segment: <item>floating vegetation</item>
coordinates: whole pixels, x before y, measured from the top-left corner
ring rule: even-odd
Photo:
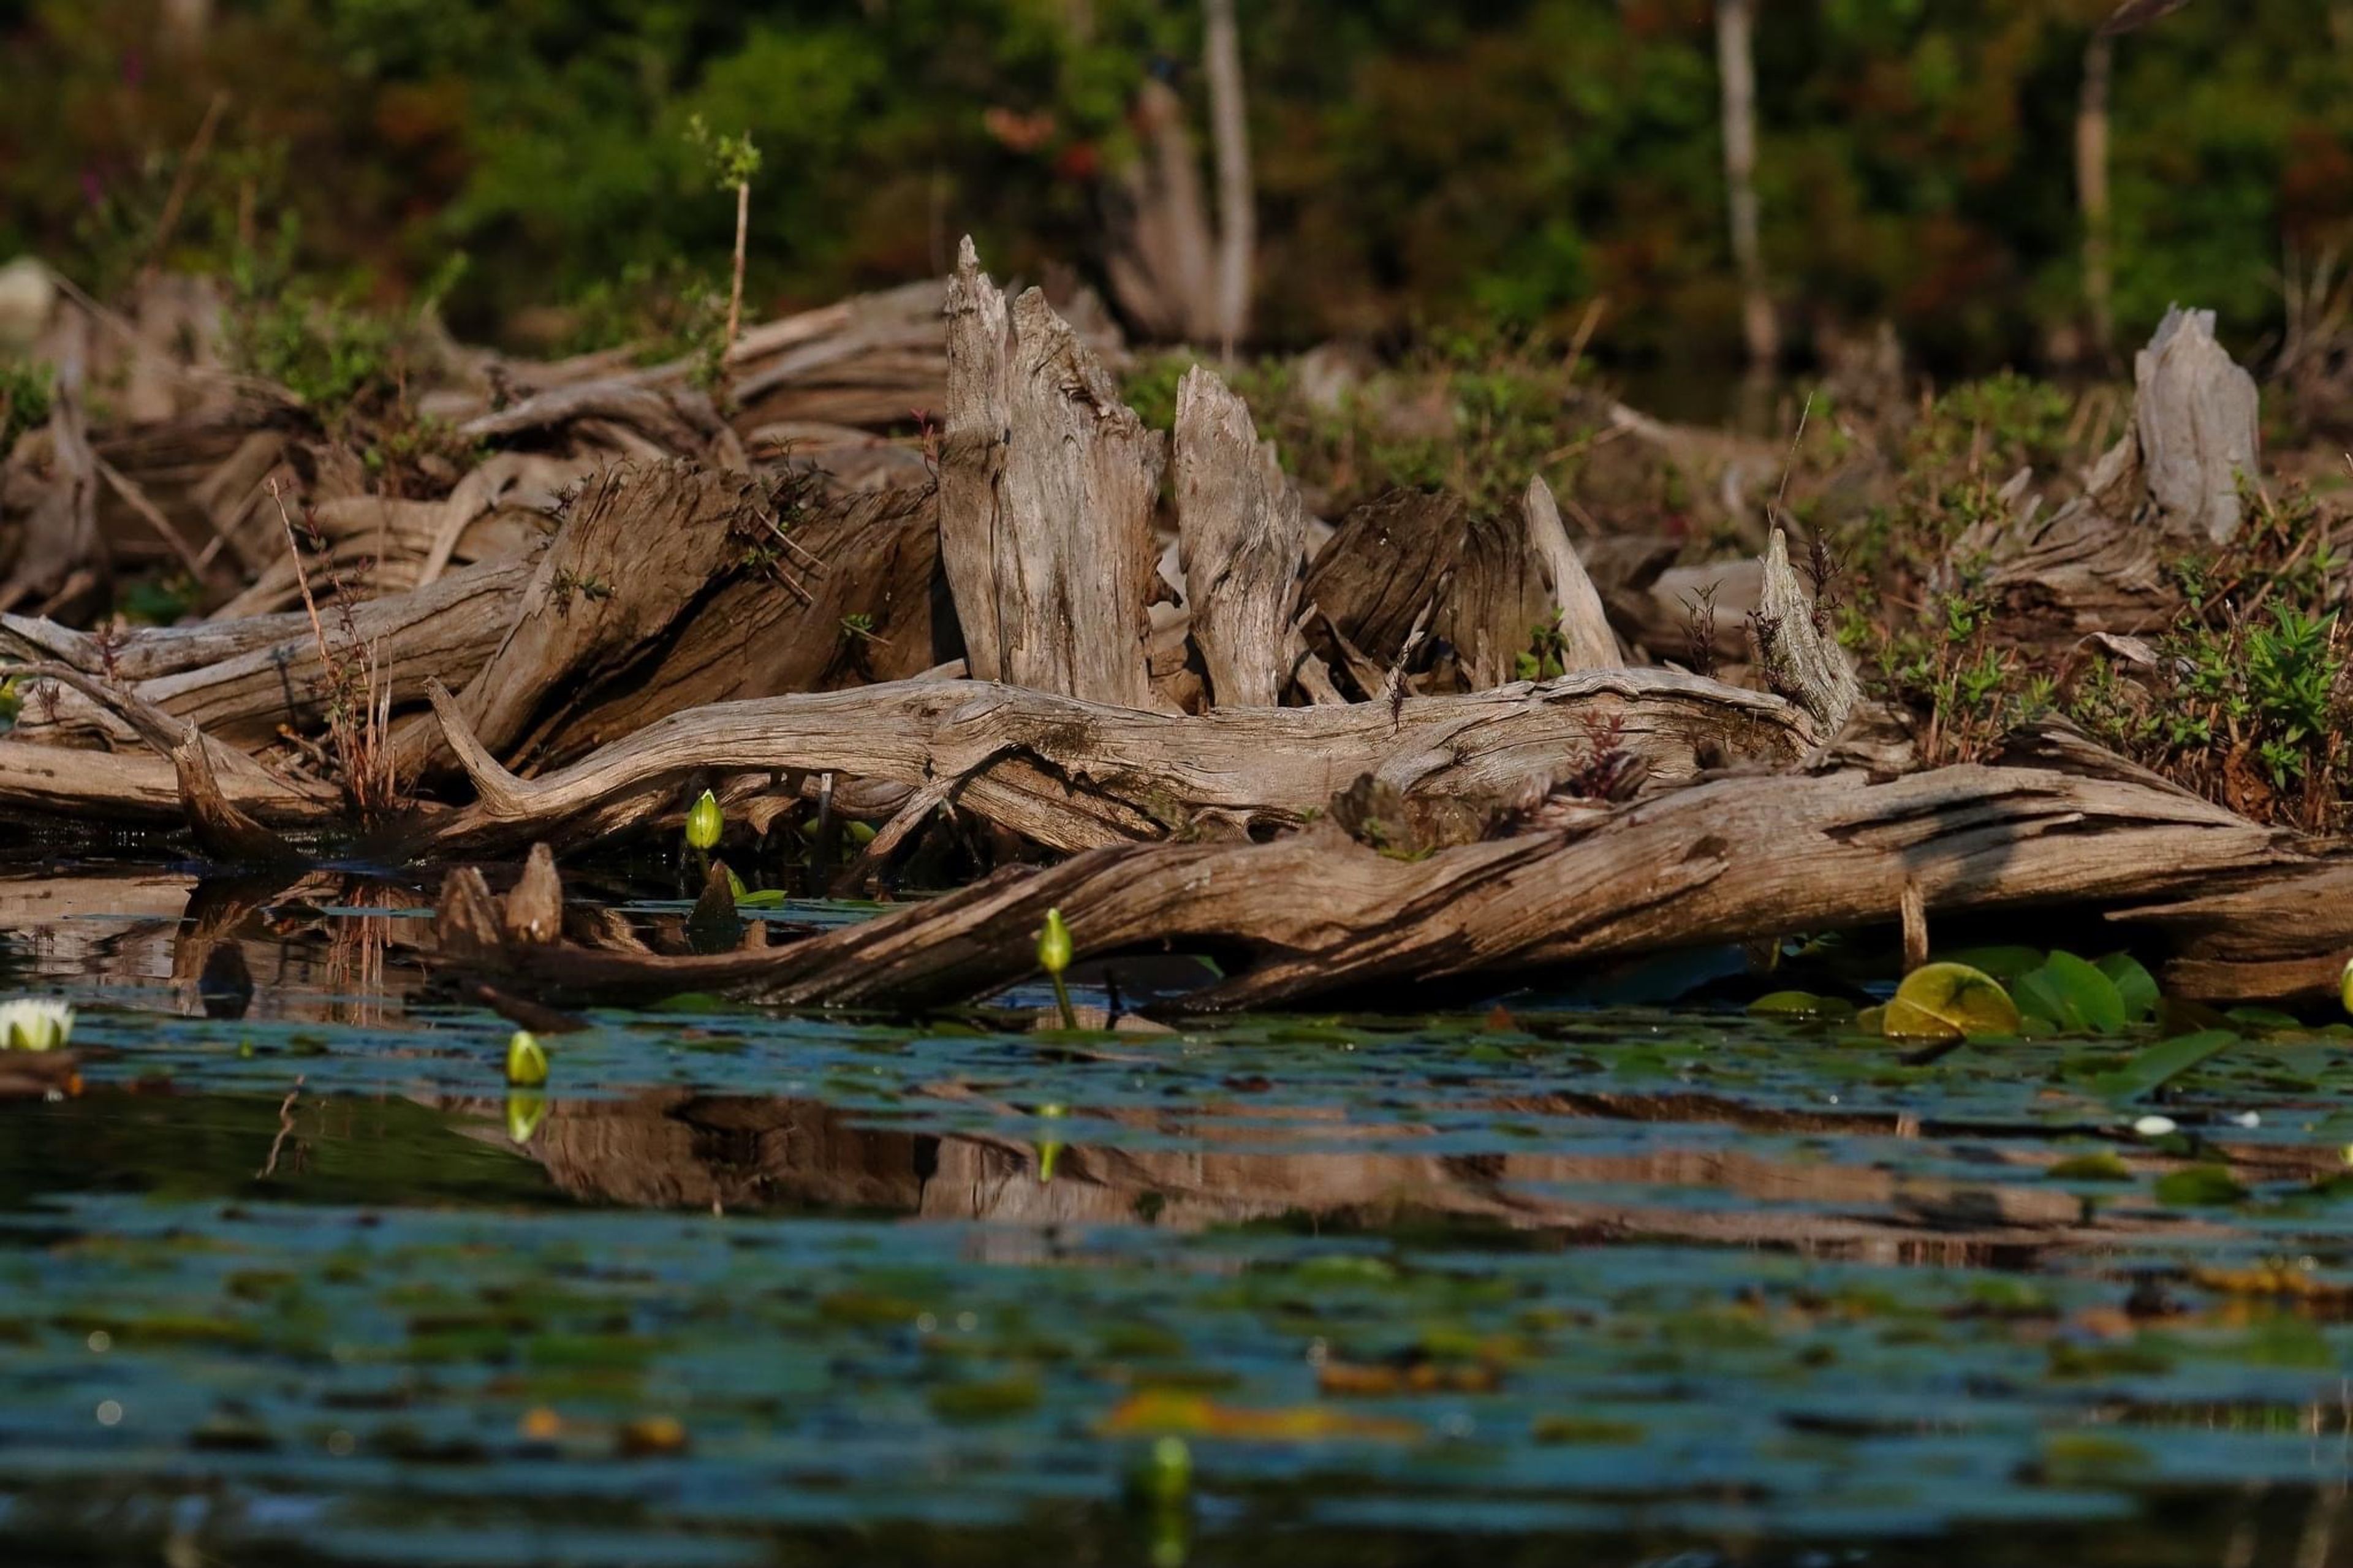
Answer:
[[[2024,949],[1924,998],[1973,1032],[1915,1048],[1864,1026],[1846,999],[1589,1011],[1530,993],[1470,1014],[1246,1016],[1159,1036],[1037,1027],[1047,986],[927,1023],[697,1005],[602,1015],[566,1040],[562,1079],[483,1093],[484,1014],[429,998],[415,951],[393,946],[364,1014],[304,968],[311,937],[243,929],[256,1005],[237,1020],[168,1012],[132,919],[0,935],[13,979],[78,1005],[85,1094],[0,1106],[0,1352],[13,1375],[0,1405],[0,1544],[38,1561],[120,1528],[93,1500],[165,1510],[196,1464],[221,1501],[193,1537],[207,1556],[241,1562],[278,1540],[264,1505],[299,1509],[313,1554],[524,1564],[588,1527],[616,1562],[763,1562],[849,1529],[912,1563],[945,1561],[928,1527],[1019,1550],[1206,1560],[1273,1516],[1339,1552],[1375,1531],[1443,1531],[1471,1510],[1500,1535],[1636,1531],[1701,1545],[1808,1539],[1861,1517],[1883,1530],[2009,1543],[2021,1522],[2161,1544],[2167,1497],[2294,1496],[2327,1478],[2353,1348],[2351,1061],[2308,1025],[2261,1015],[2169,1037],[2143,995],[2119,1028],[1984,1033],[1991,973],[2083,975]],[[612,911],[663,942],[682,936],[682,902]],[[320,927],[417,923],[351,898]],[[775,913],[818,924],[862,911],[804,903]],[[1090,1017],[1112,997],[1081,979],[1065,989]]]

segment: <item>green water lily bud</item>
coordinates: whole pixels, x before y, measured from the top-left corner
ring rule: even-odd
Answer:
[[[723,811],[712,792],[706,789],[689,812],[686,826],[686,841],[691,847],[707,852],[719,843],[724,823]]]
[[[2348,1013],[2353,1013],[2353,959],[2349,959],[2340,974],[2340,1003]]]
[[[519,1145],[528,1143],[538,1130],[548,1110],[545,1095],[533,1091],[511,1092],[506,1102],[507,1129],[511,1141]]]
[[[1064,1146],[1060,1141],[1046,1141],[1039,1145],[1038,1172],[1039,1181],[1042,1184],[1050,1183],[1053,1178],[1056,1163]],[[1041,1119],[1059,1120],[1066,1114],[1065,1108],[1058,1103],[1047,1103],[1039,1107],[1036,1113]]]
[[[529,1031],[516,1030],[511,1037],[506,1057],[506,1073],[509,1083],[521,1087],[534,1088],[545,1084],[550,1072],[546,1052]]]
[[[1182,1436],[1163,1436],[1154,1443],[1144,1474],[1144,1488],[1153,1500],[1164,1503],[1176,1503],[1187,1498],[1192,1488],[1192,1462],[1188,1447]]]
[[[1071,934],[1058,908],[1050,908],[1045,916],[1043,928],[1039,936],[1038,957],[1041,967],[1050,975],[1060,976],[1071,963],[1074,950]]]

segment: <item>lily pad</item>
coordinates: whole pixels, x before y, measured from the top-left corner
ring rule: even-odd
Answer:
[[[1954,962],[1926,964],[1908,974],[1883,1013],[1882,1032],[1887,1038],[1944,1040],[1972,1037],[2015,1035],[2021,1022],[2019,1008],[2002,986],[1984,972]]]
[[[2200,1164],[2169,1173],[2156,1183],[2155,1194],[2159,1203],[2171,1206],[2221,1206],[2236,1203],[2247,1196],[2247,1191],[2232,1175],[2228,1168],[2218,1164]]]
[[[2042,967],[2046,955],[2039,949],[2020,945],[1991,945],[1963,950],[1940,956],[1940,961],[1973,968],[2007,984]]]
[[[2095,962],[2095,966],[2115,986],[2124,1005],[2127,1019],[2134,1022],[2143,1021],[2155,1015],[2162,1001],[2161,990],[2151,973],[2128,953],[2119,952],[2106,955]]]
[[[1747,1010],[1752,1016],[1797,1019],[1844,1018],[1853,1016],[1855,1010],[1852,1004],[1841,998],[1824,996],[1800,991],[1783,991],[1770,994],[1749,1003]]]
[[[2120,1068],[2098,1076],[2092,1081],[2094,1091],[2113,1101],[2131,1100],[2146,1095],[2241,1041],[2238,1036],[2229,1031],[2212,1030],[2166,1040],[2138,1052]]]
[[[2072,953],[2055,951],[2042,967],[2014,982],[2014,994],[2021,1014],[2064,1033],[2110,1035],[2121,1032],[2128,1022],[2127,1007],[2116,984],[2101,969]]]

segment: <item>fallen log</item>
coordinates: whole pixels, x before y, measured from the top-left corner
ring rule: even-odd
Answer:
[[[1362,774],[1376,774],[1405,794],[1497,803],[1591,765],[1601,749],[1622,753],[1651,780],[1673,784],[1734,763],[1785,767],[1807,751],[1815,732],[1800,712],[1783,700],[1664,670],[1616,670],[1389,704],[1221,710],[1194,717],[1153,713],[979,681],[915,681],[707,706],[670,716],[575,763],[527,782],[512,776],[470,734],[470,720],[441,693],[434,697],[443,731],[479,792],[478,803],[438,820],[415,849],[432,855],[482,854],[543,837],[571,845],[607,835],[668,810],[677,785],[692,773],[835,773],[921,789],[1054,849],[1070,850],[1219,829],[1231,833],[1301,825]]]
[[[2137,941],[2152,941],[2172,950],[2158,976],[2168,993],[2218,1003],[2264,1001],[2338,1004],[2348,964],[2353,962],[2353,866],[2339,862],[2303,876],[2211,890],[2173,903],[2113,911],[2106,917]]]
[[[0,810],[12,823],[32,814],[115,825],[175,825],[185,821],[179,778],[172,763],[159,753],[142,752],[110,752],[37,744],[0,737]],[[310,793],[281,783],[238,773],[221,778],[223,796],[254,819],[280,828],[322,828],[342,819],[342,802],[331,790]]]
[[[172,717],[195,722],[215,740],[252,747],[265,742],[282,725],[307,726],[320,720],[337,690],[337,678],[321,663],[318,640],[307,616],[296,613],[137,634],[114,657],[114,674],[135,696]],[[335,626],[338,642],[349,635],[351,658],[373,661],[380,675],[406,700],[422,700],[424,680],[468,682],[505,639],[535,562],[523,557],[465,567],[422,589],[359,603]],[[101,740],[115,746],[135,743],[136,732],[102,703],[70,691],[53,704],[28,703],[18,722],[19,738],[47,743]],[[0,630],[0,648],[50,649],[72,668],[102,678],[108,655],[90,637],[50,624],[7,616]]]
[[[1183,1002],[1188,1011],[1242,1009],[1441,981],[1505,982],[1597,959],[1894,922],[1910,887],[1929,916],[2078,905],[2150,903],[2272,879],[2308,890],[2344,868],[2297,852],[2281,837],[2179,791],[2045,771],[1961,766],[1875,784],[1858,773],[1724,778],[1622,808],[1588,827],[1526,834],[1400,860],[1325,830],[1259,845],[1170,844],[1101,848],[1041,870],[1010,868],[957,892],[777,949],[691,962],[557,949],[522,955],[458,942],[444,952],[459,968],[483,964],[523,986],[557,982],[569,1000],[715,986],[774,1004],[923,1007],[987,995],[1036,973],[1035,934],[1049,909],[1060,909],[1082,958],[1181,948],[1216,955],[1229,978]]]

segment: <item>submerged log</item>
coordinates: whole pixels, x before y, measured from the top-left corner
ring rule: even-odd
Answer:
[[[525,975],[563,973],[573,994],[718,984],[770,1003],[920,1007],[987,995],[1035,973],[1035,932],[1049,909],[1060,909],[1082,958],[1183,947],[1217,953],[1229,978],[1185,1000],[1187,1010],[1242,1009],[1449,980],[1495,984],[1566,965],[1675,948],[1896,922],[1909,897],[1926,916],[2084,904],[2151,902],[2263,878],[2342,877],[2342,868],[2296,853],[2276,835],[2180,792],[2042,771],[1962,766],[1874,784],[1857,773],[1718,780],[1622,808],[1589,828],[1533,833],[1399,860],[1325,831],[1261,845],[1165,844],[1098,849],[1043,870],[1009,869],[963,890],[786,947],[681,966],[678,961],[567,952]]]
[[[1145,646],[1156,577],[1152,521],[1166,458],[1165,441],[1120,401],[1115,384],[1092,351],[1033,288],[1008,304],[980,266],[967,237],[948,293],[949,405],[941,458],[941,554],[975,678],[1141,710],[1155,706]]]
[[[1620,753],[1640,776],[1672,784],[1732,763],[1788,766],[1813,742],[1812,726],[1784,700],[1666,670],[1618,670],[1400,703],[1289,709],[1219,709],[1198,718],[1156,714],[977,681],[919,681],[702,707],[658,722],[569,766],[526,782],[511,776],[468,732],[469,721],[443,694],[435,700],[444,729],[480,795],[476,804],[437,821],[417,848],[437,854],[480,853],[543,837],[567,844],[607,835],[669,810],[679,784],[692,773],[836,773],[923,789],[1051,848],[1071,850],[1185,833],[1298,826],[1363,774],[1374,774],[1404,793],[1497,804],[1592,766],[1600,749]]]

